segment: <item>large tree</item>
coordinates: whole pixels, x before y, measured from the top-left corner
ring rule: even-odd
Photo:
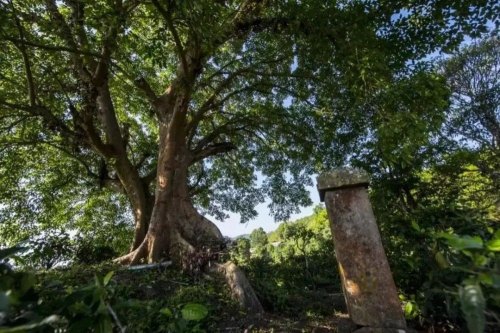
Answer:
[[[378,110],[365,102],[367,96],[376,96],[389,85],[411,74],[407,69],[410,60],[418,60],[430,52],[457,45],[462,35],[484,31],[488,20],[497,20],[498,5],[495,1],[477,0],[462,4],[455,1],[285,1],[263,0],[222,1],[158,0],[63,0],[0,1],[0,108],[2,123],[1,133],[3,218],[17,219],[16,204],[28,201],[28,209],[36,213],[48,205],[60,212],[78,205],[81,196],[92,195],[91,185],[112,189],[127,197],[136,223],[131,253],[121,258],[121,262],[134,264],[142,260],[157,261],[221,238],[220,230],[198,210],[220,217],[227,211],[239,212],[244,220],[255,215],[254,205],[268,196],[272,199],[271,210],[278,219],[283,219],[299,205],[309,203],[305,187],[313,170],[342,163],[357,138],[369,135],[369,119]],[[41,200],[36,191],[42,186],[46,195],[54,200]],[[256,171],[264,176],[260,185],[256,180]],[[64,220],[67,216],[59,213],[51,218]],[[35,189],[31,191],[15,191],[15,187]]]
[[[462,151],[462,158],[477,167],[481,174],[491,181],[494,189],[500,190],[500,175],[498,171],[500,166],[500,41],[496,36],[462,48],[456,55],[443,63],[443,73],[446,78],[452,92],[452,102],[445,126],[445,135],[444,141],[456,151]]]

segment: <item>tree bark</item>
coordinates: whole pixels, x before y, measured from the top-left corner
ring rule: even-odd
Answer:
[[[134,229],[134,238],[132,243],[131,250],[137,249],[143,241],[147,232],[152,213],[153,205],[153,198],[152,198],[148,188],[148,184],[141,179],[136,169],[125,156],[124,158],[118,159],[115,165],[115,169],[122,185],[128,198],[133,212],[135,228]]]
[[[176,87],[171,86],[166,97],[159,108],[165,116],[160,122],[160,143],[157,170],[155,198],[147,233],[139,246],[127,255],[117,259],[120,263],[133,265],[145,262],[150,263],[169,259],[175,262],[187,253],[192,252],[201,247],[222,240],[222,235],[217,227],[210,221],[199,214],[193,205],[190,197],[188,185],[188,169],[193,160],[193,154],[189,151],[186,141],[186,117],[189,98],[189,94],[185,92],[179,93]]]
[[[204,246],[222,242],[222,235],[217,227],[210,221],[198,213],[188,196],[187,177],[187,168],[177,168],[169,173],[171,185],[167,190],[157,190],[156,196],[148,229],[142,242],[131,252],[125,256],[118,259],[120,263],[133,265],[143,263],[150,263],[171,260],[178,263],[182,257]]]

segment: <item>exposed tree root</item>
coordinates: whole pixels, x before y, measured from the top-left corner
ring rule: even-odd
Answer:
[[[141,244],[135,249],[129,253],[114,260],[116,262],[125,265],[134,265],[157,262],[172,259],[174,262],[186,255],[194,252],[209,244],[222,243],[223,237],[216,225],[197,212],[190,202],[181,202],[173,214],[165,217],[161,224],[151,224],[149,229]]]
[[[137,248],[126,255],[116,259],[115,262],[125,265],[135,265],[156,263],[168,260],[194,270],[203,271],[209,267],[204,264],[205,259],[211,260],[209,251],[208,256],[203,253],[216,245],[222,243],[223,237],[216,225],[197,212],[189,200],[179,202],[174,211],[168,211],[162,220],[156,219],[154,214],[147,233],[141,244]],[[232,295],[249,314],[260,314],[264,312],[261,304],[243,271],[230,261],[223,264],[214,264],[214,269],[222,275],[230,287]]]
[[[143,242],[139,247],[125,255],[120,257],[113,260],[116,263],[124,265],[136,265],[140,263],[142,259],[144,259],[147,255],[147,247],[144,246],[144,240]]]
[[[231,290],[233,298],[237,300],[243,308],[247,310],[249,314],[262,314],[264,310],[256,295],[254,290],[245,275],[243,271],[232,262],[230,260],[224,264],[216,264],[215,267],[217,271],[223,275]]]

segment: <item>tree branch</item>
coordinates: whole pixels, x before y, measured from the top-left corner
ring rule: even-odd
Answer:
[[[158,97],[144,77],[140,77],[134,80],[133,81],[135,86],[144,93],[150,103],[154,106],[156,101],[157,101]]]
[[[102,85],[107,79],[108,74],[111,55],[115,46],[119,30],[126,17],[126,13],[122,5],[122,1],[116,1],[115,3],[116,14],[119,18],[117,22],[114,22],[114,25],[110,26],[105,36],[102,48],[101,55],[99,62],[93,76],[93,81],[96,86]]]
[[[60,130],[63,135],[70,136],[74,136],[75,134],[71,129],[66,126],[66,124],[56,117],[53,114],[49,109],[44,106],[38,105],[28,105],[16,104],[0,100],[0,105],[1,105],[10,109],[18,110],[26,112],[34,116],[41,116],[51,130]]]
[[[213,156],[219,154],[226,153],[237,148],[236,147],[235,145],[229,142],[223,142],[221,143],[216,143],[208,146],[203,149],[194,152],[194,155],[191,161],[191,164],[193,164],[208,157]]]
[[[48,11],[52,17],[55,22],[56,29],[59,33],[59,37],[63,39],[67,45],[68,48],[75,50],[79,49],[77,44],[74,39],[70,28],[65,20],[63,15],[61,14],[55,1],[56,0],[45,0],[46,6]],[[72,53],[72,58],[74,65],[81,77],[85,81],[89,81],[92,79],[91,75],[87,69],[84,64],[78,53]]]
[[[209,117],[207,114],[208,111],[213,110],[220,107],[227,101],[233,97],[241,93],[257,88],[261,84],[257,83],[233,91],[227,94],[222,98],[216,102],[212,102],[211,104],[205,106],[206,109],[200,111],[200,115],[195,115],[195,118],[190,122],[189,127],[189,137],[188,142],[192,142],[196,132],[198,126],[201,121]]]
[[[248,68],[243,68],[235,72],[230,75],[217,86],[212,94],[202,105],[195,114],[189,123],[187,127],[187,131],[188,133],[192,132],[196,128],[198,124],[202,119],[205,113],[211,109],[213,105],[215,100],[223,90],[227,88],[237,76],[244,72]]]
[[[97,101],[99,108],[103,115],[102,119],[106,136],[107,143],[113,147],[114,153],[119,154],[126,154],[126,148],[124,144],[124,140],[121,133],[116,114],[114,106],[110,93],[108,84],[106,83],[98,87],[97,86],[98,96]]]
[[[182,65],[185,74],[189,73],[188,72],[188,64],[184,48],[181,41],[177,31],[173,23],[170,7],[168,11],[161,6],[157,0],[152,0],[153,5],[156,7],[165,20],[168,28],[171,32],[174,39],[175,44],[177,48]]]
[[[84,55],[91,56],[97,58],[101,58],[101,54],[93,52],[79,49],[56,45],[48,45],[35,42],[24,39],[24,40],[17,38],[1,34],[1,38],[14,43],[23,43],[24,45],[49,51],[57,51],[66,52],[74,54]]]
[[[19,35],[20,39],[19,45],[15,43],[14,44],[19,50],[21,53],[26,73],[27,82],[28,90],[28,94],[30,105],[33,106],[36,104],[36,92],[30,63],[25,44],[24,43],[25,37],[24,30],[18,17],[14,4],[10,0],[10,4],[12,8],[14,18]]]
[[[74,160],[81,164],[87,172],[87,175],[93,178],[98,178],[99,176],[93,172],[90,166],[80,157],[72,153],[66,149],[52,142],[40,140],[18,140],[14,141],[8,140],[10,141],[0,141],[0,145],[9,145],[28,146],[43,145],[47,145],[57,150],[62,152],[69,157]]]

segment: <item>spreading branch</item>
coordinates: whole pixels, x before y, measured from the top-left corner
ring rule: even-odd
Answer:
[[[48,51],[61,52],[65,52],[73,54],[90,56],[97,59],[101,58],[101,54],[79,48],[78,47],[74,48],[58,45],[53,45],[38,43],[33,41],[27,40],[25,35],[24,40],[14,37],[1,34],[0,33],[1,39],[9,41],[15,44],[19,44],[21,43],[27,46],[44,50]]]
[[[12,9],[14,18],[19,35],[20,39],[20,44],[14,44],[19,50],[21,53],[25,69],[27,81],[28,91],[28,95],[29,101],[31,106],[35,106],[36,102],[36,93],[34,81],[29,58],[25,44],[24,45],[25,35],[24,30],[19,19],[17,15],[16,10],[12,2],[10,2]]]
[[[119,19],[117,21],[113,21],[113,23],[108,29],[104,39],[101,52],[101,56],[94,73],[93,77],[93,81],[96,86],[99,86],[107,83],[108,76],[109,72],[109,65],[111,62],[111,56],[114,50],[117,45],[117,40],[118,34],[122,26],[125,21],[127,13],[125,7],[124,9],[123,4],[120,0],[115,2],[114,8]]]
[[[182,65],[184,73],[188,74],[188,64],[185,51],[181,41],[178,33],[175,27],[172,18],[171,7],[170,5],[168,10],[164,9],[157,0],[152,0],[153,5],[154,5],[165,20],[166,24],[168,28],[172,34]]]
[[[205,113],[210,110],[214,107],[216,98],[226,89],[228,88],[235,79],[248,68],[243,68],[235,72],[230,75],[217,86],[214,90],[212,94],[200,107],[196,112],[187,127],[188,132],[194,132],[193,130],[197,127],[200,121],[202,120]]]
[[[122,191],[122,186],[119,180],[115,178],[110,177],[106,174],[103,179],[103,176],[93,171],[92,168],[83,157],[70,151],[62,146],[58,143],[49,141],[39,140],[4,140],[0,142],[0,146],[31,146],[46,145],[51,147],[64,154],[76,162],[86,170],[87,176],[93,178],[102,182],[102,185],[111,187],[116,189]]]
[[[140,77],[134,80],[133,79],[134,84],[138,89],[144,93],[150,103],[154,106],[156,101],[157,101],[158,97],[151,87],[150,85],[144,77]]]
[[[217,143],[206,146],[205,148],[195,152],[191,161],[191,164],[195,163],[208,157],[213,156],[219,154],[226,153],[232,150],[236,149],[236,146],[230,142],[220,142],[222,143]]]
[[[70,26],[67,23],[64,17],[59,10],[55,0],[47,0],[45,1],[47,9],[55,23],[58,28],[56,30],[61,38],[64,40],[68,48],[74,50],[78,50],[79,48],[76,42],[73,37]],[[91,81],[92,77],[90,73],[83,63],[82,59],[78,53],[72,53],[72,58],[74,65],[81,77],[85,81]]]
[[[201,107],[195,116],[190,123],[188,128],[190,132],[188,143],[189,141],[191,143],[196,133],[196,131],[200,122],[208,117],[206,112],[217,109],[221,107],[230,99],[242,93],[254,90],[258,90],[260,83],[254,83],[256,84],[249,85],[239,89],[234,90],[228,93],[224,96],[218,100],[214,101],[210,104]]]
[[[33,116],[40,116],[44,121],[50,129],[57,130],[63,135],[70,137],[74,136],[75,134],[67,125],[53,114],[47,107],[40,105],[27,105],[11,103],[0,99],[0,105],[10,109],[22,111],[27,113]]]

